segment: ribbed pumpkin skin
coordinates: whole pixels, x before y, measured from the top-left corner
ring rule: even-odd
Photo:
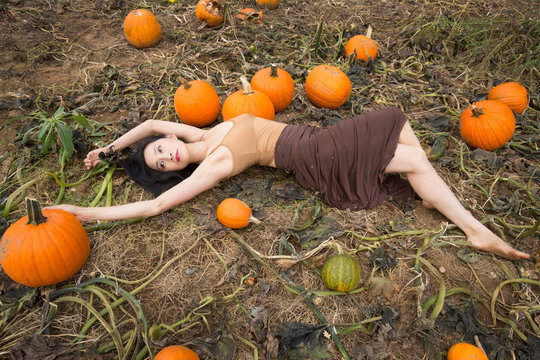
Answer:
[[[342,292],[348,292],[356,289],[360,281],[360,267],[357,261],[349,255],[343,254],[339,254],[331,257],[324,263],[321,274],[322,279],[324,284],[330,289]]]
[[[199,356],[195,352],[188,348],[180,345],[173,345],[163,348],[154,358],[154,360],[200,360]]]
[[[220,203],[217,208],[217,217],[221,224],[232,229],[238,229],[246,227],[249,225],[249,220],[252,214],[252,212],[248,205],[238,199],[234,198],[227,198]]]
[[[509,107],[501,102],[493,100],[483,100],[475,103],[461,114],[460,121],[460,132],[461,136],[471,147],[485,149],[483,150],[491,151],[503,146],[512,136],[515,130],[515,119],[514,115]],[[482,115],[476,116],[472,113],[475,107],[481,110]]]
[[[175,93],[174,100],[174,104],[176,112],[180,119],[186,124],[198,127],[204,127],[214,122],[218,118],[220,110],[220,101],[217,93],[213,87],[208,83],[202,80],[193,80],[179,86]]]
[[[42,214],[47,218],[47,222],[37,225],[27,224],[28,216],[24,216],[9,227],[3,235],[0,245],[0,263],[5,271],[12,280],[30,287],[37,287],[55,284],[66,280],[79,271],[87,260],[90,250],[90,245],[86,231],[76,217],[70,213],[62,210],[52,209],[44,209]]]
[[[488,358],[483,351],[479,348],[471,344],[465,343],[457,343],[451,347],[448,353],[448,360],[488,360]]]
[[[159,42],[162,32],[161,28],[156,17],[149,11],[145,9],[138,9],[130,12],[127,16],[124,21],[123,27],[126,38],[130,44],[138,48],[145,48],[153,46]]]
[[[257,0],[257,4],[262,8],[274,9],[278,7],[279,3],[279,0]]]
[[[521,114],[526,108],[528,104],[528,94],[526,88],[520,84],[516,82],[507,82],[496,86],[489,91],[488,96],[488,100],[497,100],[502,102],[509,106],[510,108],[518,114]]]
[[[377,53],[378,47],[376,42],[370,38],[364,35],[356,35],[351,38],[347,43],[345,49],[345,58],[355,52],[356,54],[356,59],[366,61],[370,60],[375,59]]]
[[[280,68],[275,68],[274,73],[272,67],[267,67],[256,72],[250,81],[252,89],[262,92],[267,95],[273,104],[275,112],[283,111],[291,102],[294,95],[294,80],[288,72]]]
[[[336,109],[345,103],[345,101],[349,98],[352,88],[351,83],[347,75],[337,67],[330,65],[318,65],[311,70],[306,79],[305,86],[306,95],[315,106],[330,109]]]
[[[275,120],[275,111],[271,100],[263,92],[252,89],[250,84],[243,75],[240,79],[242,83],[243,89],[232,94],[227,97],[223,104],[222,111],[223,120],[226,121],[237,116],[244,114],[249,114],[270,120]]]
[[[221,6],[218,0],[199,0],[196,7],[196,16],[200,22],[206,22],[209,27],[214,27],[219,25],[223,23],[224,19]]]

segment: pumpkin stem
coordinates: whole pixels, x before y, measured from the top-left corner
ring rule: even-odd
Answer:
[[[191,86],[187,80],[181,77],[180,79],[181,83],[185,90],[188,90]]]
[[[240,78],[243,88],[243,95],[249,95],[253,94],[253,91],[249,82],[246,77],[242,75]]]
[[[262,222],[255,217],[254,216],[250,216],[248,221],[252,223],[258,224]]]
[[[471,105],[472,116],[477,117],[479,117],[484,114],[483,110],[475,105]]]
[[[335,247],[339,255],[343,254],[344,253],[342,248],[340,244],[337,242],[333,241],[329,244]]]
[[[26,198],[26,208],[28,216],[28,220],[27,224],[32,224],[36,226],[42,223],[43,223],[47,222],[46,218],[43,214],[40,205],[38,201],[34,199]]]
[[[366,33],[366,37],[371,38],[372,32],[373,29],[371,25],[369,25],[367,30]]]
[[[270,77],[278,77],[278,75],[277,71],[278,67],[274,64],[271,65],[271,70]]]

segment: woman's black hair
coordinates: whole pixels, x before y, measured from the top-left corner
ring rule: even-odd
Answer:
[[[162,172],[151,168],[146,164],[144,157],[144,150],[148,144],[164,137],[164,135],[157,135],[148,137],[140,141],[136,152],[127,157],[123,162],[123,167],[131,179],[144,188],[149,191],[156,197],[167,190],[171,188],[191,175],[198,165],[196,164],[190,164],[184,169],[177,171]]]

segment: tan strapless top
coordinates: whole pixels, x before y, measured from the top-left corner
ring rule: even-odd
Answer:
[[[287,124],[277,122],[260,118],[253,116],[248,117],[234,118],[227,121],[231,121],[235,124],[224,137],[221,142],[216,148],[223,146],[227,147],[231,153],[233,158],[233,170],[231,176],[235,175],[254,165],[267,166],[274,166],[275,145],[281,133]]]

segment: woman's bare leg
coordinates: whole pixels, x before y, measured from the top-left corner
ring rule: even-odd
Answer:
[[[528,259],[529,255],[515,250],[476,219],[462,205],[446,184],[435,171],[421,147],[414,144],[398,143],[394,156],[386,169],[386,173],[405,173],[411,185],[417,194],[430,205],[439,211],[462,230],[475,248],[493,253],[509,259]],[[404,127],[404,132],[413,131],[409,128]],[[410,139],[410,134],[405,134],[405,138]]]
[[[409,122],[410,121],[406,121],[400,133],[398,141],[399,144],[411,145],[422,149],[422,147],[418,138],[414,132]],[[422,199],[422,204],[424,207],[432,209],[435,208],[430,202],[425,199]],[[405,116],[404,114],[401,116]]]

